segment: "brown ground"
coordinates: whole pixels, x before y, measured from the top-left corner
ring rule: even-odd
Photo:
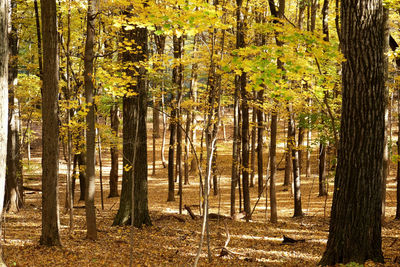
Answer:
[[[302,196],[303,210],[307,216],[293,219],[293,198],[289,191],[283,191],[282,182],[283,171],[279,171],[277,185],[278,210],[279,222],[274,225],[265,220],[265,195],[260,199],[251,222],[226,220],[215,220],[210,223],[212,263],[208,263],[205,248],[200,261],[201,265],[234,266],[316,266],[325,248],[329,224],[329,213],[331,202],[331,193],[327,199],[318,197],[318,179],[316,175],[309,178],[302,177]],[[3,256],[8,266],[128,266],[130,259],[130,241],[131,229],[127,227],[111,227],[113,218],[118,208],[118,198],[107,199],[108,191],[109,155],[106,154],[104,173],[104,210],[101,209],[99,180],[97,184],[97,197],[96,201],[98,230],[98,241],[94,242],[85,239],[85,216],[84,209],[74,209],[75,227],[73,233],[69,234],[69,216],[63,212],[65,194],[65,163],[62,159],[60,183],[61,237],[63,246],[54,248],[43,247],[38,244],[41,231],[41,192],[26,192],[24,208],[18,214],[5,214],[3,226]],[[175,202],[167,202],[167,170],[162,168],[158,150],[156,175],[149,177],[149,207],[153,226],[134,230],[133,255],[134,266],[192,265],[198,248],[201,228],[201,219],[192,220],[184,210],[183,215],[178,215],[178,195]],[[383,248],[387,266],[395,266],[394,261],[396,257],[400,257],[400,222],[394,220],[396,198],[395,191],[394,168],[388,181],[387,200],[387,217],[383,230]],[[231,142],[220,141],[218,151],[218,173],[220,173],[220,195],[211,197],[211,212],[229,216],[230,199]],[[30,170],[25,172],[25,186],[40,188],[40,155],[37,149]],[[190,185],[184,186],[183,203],[187,205],[198,205],[198,179],[192,176]],[[230,235],[229,250],[233,254],[223,257],[218,257],[226,240],[225,221]],[[298,239],[305,239],[304,243],[282,245],[283,235]],[[257,199],[257,188],[251,188],[251,204],[254,208]],[[316,155],[313,155],[313,174],[317,174]],[[152,161],[151,142],[149,138],[149,166]],[[334,178],[330,177],[330,192]],[[193,207],[193,211],[198,214],[198,207]],[[177,221],[176,217],[182,218],[184,222]],[[157,142],[159,149],[161,142],[160,138]],[[85,203],[74,203],[82,207]]]

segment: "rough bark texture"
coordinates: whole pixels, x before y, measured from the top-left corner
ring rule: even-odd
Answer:
[[[7,141],[8,121],[8,52],[8,0],[0,0],[0,216],[2,215],[3,207],[5,183],[6,167]],[[2,255],[0,253],[0,262],[0,266],[6,266],[2,259]],[[2,252],[0,245],[0,252]]]
[[[381,232],[382,178],[385,122],[384,118],[385,108],[385,36],[384,32],[386,21],[382,0],[367,0],[363,1],[343,0],[341,4],[342,24],[341,32],[343,53],[346,59],[343,63],[342,90],[343,96],[340,138],[338,156],[338,164],[336,173],[329,236],[326,250],[320,262],[323,265],[333,265],[337,263],[357,262],[362,264],[369,259],[378,262],[383,262]]]
[[[51,246],[56,245],[60,245],[59,226],[58,179],[58,160],[59,156],[58,151],[59,128],[58,119],[58,95],[59,91],[58,82],[58,71],[59,67],[58,56],[57,10],[56,9],[56,0],[42,0],[41,5],[42,32],[43,48],[43,75],[42,98],[42,232],[40,240],[40,244]]]
[[[86,187],[85,204],[86,214],[87,238],[93,240],[97,240],[96,217],[96,210],[94,205],[95,185],[95,140],[96,136],[95,129],[94,91],[93,70],[94,57],[95,27],[96,10],[97,0],[88,0],[87,23],[87,32],[84,63],[85,68],[84,72],[85,90],[85,95],[89,110],[86,117],[86,123],[87,127],[86,136]]]
[[[132,207],[132,177],[134,177],[134,214],[133,225],[140,228],[143,224],[151,226],[151,222],[148,210],[147,167],[147,140],[146,125],[147,103],[147,91],[145,77],[145,69],[133,63],[135,63],[146,60],[148,51],[147,50],[148,32],[146,28],[136,28],[132,30],[123,30],[125,40],[134,40],[134,44],[131,50],[124,51],[122,55],[123,63],[133,66],[134,70],[130,69],[125,70],[128,75],[137,76],[137,83],[128,85],[129,91],[138,93],[138,96],[124,96],[123,103],[123,163],[124,169],[123,173],[122,186],[119,210],[114,220],[113,225],[125,225],[131,223]]]
[[[119,196],[118,191],[118,157],[119,159],[118,152],[119,154],[118,147],[118,142],[113,142],[111,146],[110,152],[111,156],[111,166],[109,183],[110,185],[110,192],[108,197],[117,197]],[[111,128],[116,141],[118,137],[119,124],[118,111],[118,104],[114,104],[111,108],[110,112],[111,124]]]
[[[139,74],[137,79],[137,89],[138,95],[136,98],[136,106],[138,113],[137,115],[138,131],[136,150],[136,157],[134,169],[134,224],[135,227],[140,227],[144,224],[147,225],[151,225],[151,221],[148,209],[148,174],[147,151],[147,131],[146,127],[147,107],[147,89],[145,77],[146,71],[144,67],[139,67],[137,70]],[[142,48],[138,54],[137,61],[142,61],[146,60],[147,54],[148,32],[147,28],[136,28],[135,43]]]

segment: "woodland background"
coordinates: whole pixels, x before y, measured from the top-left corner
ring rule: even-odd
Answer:
[[[8,79],[8,122],[7,165],[2,238],[3,260],[9,266],[82,266],[170,265],[207,264],[226,265],[304,266],[318,264],[326,246],[339,143],[342,95],[342,45],[340,9],[347,1],[311,0],[248,1],[236,0],[157,0],[153,1],[71,0],[12,0],[0,2],[7,5],[9,26],[7,30],[9,56]],[[400,124],[400,98],[398,82],[399,1],[383,2],[388,11],[386,92],[385,143],[382,172],[386,194],[382,199],[382,244],[386,265],[400,264],[400,174],[398,137]]]

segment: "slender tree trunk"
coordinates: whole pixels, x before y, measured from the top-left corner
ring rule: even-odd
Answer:
[[[247,74],[243,71],[239,78],[239,83],[242,100],[241,104],[242,114],[242,137],[242,164],[243,168],[242,172],[243,178],[243,192],[244,210],[246,214],[248,219],[251,211],[250,208],[249,176],[249,114],[248,97],[246,88],[247,80]],[[236,48],[245,48],[245,28],[244,13],[242,5],[243,0],[236,0],[237,6],[236,16],[237,18],[237,39]]]
[[[251,166],[250,164],[251,172],[250,187],[254,187],[255,168],[256,154],[256,143],[257,133],[256,131],[257,127],[256,128],[257,122],[257,114],[256,116],[257,110],[255,106],[252,111],[252,122],[251,139]],[[254,98],[256,98],[256,92],[254,92]]]
[[[320,143],[319,154],[319,196],[327,196],[328,180],[327,182],[326,171],[326,145],[322,143]]]
[[[42,0],[41,5],[41,17],[43,28],[43,73],[42,100],[42,231],[40,243],[48,246],[61,245],[59,231],[59,214],[58,191],[58,148],[59,131],[58,118],[58,94],[59,90],[58,83],[58,71],[59,67],[58,56],[57,10],[55,0]]]
[[[81,152],[78,156],[79,175],[80,187],[80,194],[79,201],[85,201],[86,189],[86,174],[85,170],[86,164],[86,154],[85,152]]]
[[[276,113],[272,113],[270,131],[271,131],[270,148],[270,198],[271,214],[270,221],[273,223],[277,223],[278,218],[277,215],[276,189],[275,187],[276,169],[276,157],[277,135],[277,113],[275,112]]]
[[[298,131],[299,129],[298,136],[298,154],[298,172],[299,177],[301,177],[303,166],[303,151],[304,145],[303,147],[305,131],[304,127],[300,126],[299,125]]]
[[[84,62],[85,68],[84,74],[86,102],[89,110],[86,117],[87,130],[86,131],[86,185],[85,204],[86,214],[87,234],[87,238],[93,240],[97,240],[96,217],[96,211],[94,203],[95,187],[95,136],[96,138],[95,127],[94,90],[93,66],[94,60],[95,24],[97,5],[97,0],[88,0],[87,23],[87,31]]]
[[[177,172],[176,174],[179,178],[179,191],[178,189],[179,197],[179,213],[182,214],[183,205],[182,200],[183,191],[182,162],[182,128],[181,124],[182,116],[181,104],[182,100],[183,80],[183,66],[181,62],[176,62],[177,66],[173,70],[173,82],[176,87],[176,97],[177,95],[176,104],[177,102],[176,115],[177,134],[176,139],[177,139],[176,156],[176,168]],[[174,58],[180,61],[182,58],[183,41],[183,37],[178,37],[174,35],[173,40],[174,54]]]
[[[110,109],[111,129],[114,136],[113,137],[113,141],[111,144],[110,152],[111,156],[111,166],[109,182],[110,188],[109,198],[113,197],[117,197],[119,196],[118,191],[118,157],[119,159],[118,152],[119,154],[118,147],[118,135],[119,127],[118,108],[118,104],[114,103]]]
[[[287,134],[287,138],[286,145],[287,143],[287,148],[285,152],[285,164],[284,181],[283,186],[287,188],[288,187],[289,187],[291,183],[292,165],[291,155],[292,153],[292,144],[290,141],[290,135],[289,130],[288,130]],[[288,129],[289,129],[290,128],[289,123],[291,122],[288,122]]]
[[[324,265],[333,265],[341,263],[355,262],[361,264],[368,260],[372,260],[376,262],[384,262],[382,250],[381,227],[383,180],[382,174],[383,166],[386,97],[385,92],[386,69],[385,44],[385,32],[387,17],[381,0],[369,0],[363,1],[341,0],[341,45],[345,60],[343,63],[342,88],[343,99],[339,148],[338,153],[338,163],[336,171],[329,234],[326,250],[319,264]]]
[[[39,15],[39,10],[37,0],[34,0],[34,5],[36,24],[37,41],[38,51],[38,58],[39,76],[42,81],[43,78],[43,72],[42,45],[41,31]]]
[[[160,112],[159,108],[160,104],[159,99],[158,100],[155,96],[154,98],[153,105],[153,133],[155,138],[160,138]]]
[[[263,180],[264,173],[263,170],[263,145],[264,125],[263,110],[259,107],[256,112],[257,112],[257,130],[258,128],[257,135],[257,160],[258,182],[258,193],[261,194],[263,190],[264,185]],[[258,100],[261,107],[263,103],[264,94],[264,90],[260,90],[258,93]]]
[[[292,108],[290,107],[290,103],[288,108],[289,114],[288,132],[290,143],[291,141],[292,153],[292,158],[293,178],[294,200],[294,217],[299,217],[303,216],[301,201],[300,179],[298,161],[298,156],[297,149],[295,144],[295,140],[296,132],[295,134],[294,116],[292,112]]]
[[[8,121],[8,59],[9,54],[8,39],[8,20],[9,16],[8,11],[9,6],[8,5],[9,0],[0,0],[0,104],[0,172],[0,216],[2,216],[3,210],[4,198],[5,192],[6,170],[7,141]],[[0,246],[0,266],[7,266],[3,261],[2,254],[2,246]]]
[[[231,210],[231,217],[233,217],[236,212],[236,187],[240,176],[238,172],[238,165],[239,161],[238,150],[239,128],[239,102],[238,97],[239,99],[239,92],[238,79],[239,78],[235,77],[235,85],[234,100],[233,121],[234,119],[233,126],[233,138],[232,157],[232,161],[231,184],[231,196],[230,200]]]
[[[8,88],[9,92],[8,125],[7,154],[6,188],[5,191],[5,208],[12,212],[16,212],[21,208],[23,203],[22,174],[22,169],[20,149],[19,126],[19,118],[18,101],[15,97],[15,93],[14,88],[17,84],[18,68],[18,34],[15,22],[12,22],[12,14],[16,14],[17,3],[12,0],[9,15],[9,24],[11,21],[11,30],[8,34],[9,48],[8,83]]]

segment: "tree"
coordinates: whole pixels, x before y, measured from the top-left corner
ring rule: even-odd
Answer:
[[[96,12],[97,4],[97,0],[88,0],[87,23],[87,32],[84,63],[85,69],[84,74],[86,102],[89,110],[86,117],[87,130],[86,131],[86,177],[85,204],[86,214],[87,234],[87,238],[93,240],[97,240],[96,217],[96,210],[94,205],[95,185],[95,139],[96,135],[95,130],[95,119],[94,96],[93,66],[94,60],[95,19],[97,15]]]
[[[119,154],[118,147],[118,142],[112,142],[110,151],[111,157],[111,166],[109,184],[110,182],[110,192],[108,197],[119,197],[118,190],[118,152]],[[116,140],[118,137],[119,124],[118,111],[118,104],[114,102],[110,110],[111,129]]]
[[[244,210],[249,217],[251,211],[250,204],[249,179],[249,114],[248,95],[246,88],[247,80],[247,76],[246,72],[242,71],[241,75],[238,75],[237,79],[239,86],[242,99],[241,105],[242,111],[242,159],[243,173],[242,177],[243,181],[243,190]],[[237,21],[237,25],[236,48],[238,49],[246,47],[245,40],[245,29],[244,12],[242,4],[244,0],[236,0],[237,8],[236,15]]]
[[[5,186],[7,145],[8,117],[8,52],[9,54],[8,45],[8,0],[0,0],[0,104],[1,109],[0,112],[0,215],[2,214],[3,208],[4,194]],[[0,266],[6,266],[3,260],[1,255],[0,258]],[[1,246],[0,248],[0,252],[2,252]]]
[[[6,178],[5,201],[5,206],[9,212],[17,212],[23,203],[22,173],[22,169],[20,149],[19,115],[18,108],[18,101],[15,95],[15,89],[17,81],[18,71],[18,35],[16,23],[12,21],[13,14],[16,14],[17,2],[12,0],[10,8],[11,9],[9,23],[11,23],[11,29],[8,34],[10,55],[9,55],[8,78],[9,89],[8,128],[7,153],[7,169]]]
[[[135,23],[130,22],[131,16],[131,11],[129,8],[126,12],[128,25],[123,28],[124,41],[130,44],[123,50],[122,57],[123,64],[126,66],[125,71],[126,75],[132,79],[127,85],[127,91],[123,99],[123,170],[122,187],[119,210],[114,220],[113,225],[125,225],[130,223],[132,218],[132,197],[134,204],[133,225],[140,228],[143,224],[151,226],[151,221],[148,210],[147,181],[147,138],[146,127],[147,101],[146,70],[142,63],[147,59],[148,49],[147,45],[148,39],[148,29],[136,26],[132,29],[130,25]]]
[[[378,262],[383,262],[381,230],[382,195],[383,191],[382,178],[385,120],[385,52],[386,42],[385,37],[386,17],[384,8],[381,0],[369,0],[361,1],[343,0],[341,4],[341,16],[342,20],[341,31],[342,51],[346,60],[342,63],[342,92],[343,96],[340,138],[338,154],[338,164],[336,173],[328,242],[325,252],[320,262],[321,265],[333,265],[337,263],[357,262],[362,264],[369,259]]]
[[[59,79],[58,71],[59,67],[58,56],[57,8],[55,0],[42,0],[41,5],[42,34],[43,46],[43,75],[42,98],[42,232],[40,240],[40,244],[50,246],[61,245],[59,233],[59,216],[58,193],[58,158],[59,142],[58,105]]]

